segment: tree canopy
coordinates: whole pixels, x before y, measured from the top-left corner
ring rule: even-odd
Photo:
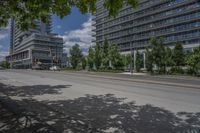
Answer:
[[[91,71],[94,67],[94,62],[93,62],[95,58],[95,52],[93,48],[91,46],[88,51],[88,55],[87,59],[89,68]]]
[[[3,62],[0,62],[0,66],[7,69],[11,67],[10,66],[9,62],[5,61],[1,61]]]
[[[192,74],[196,74],[195,75],[200,71],[200,45],[199,47],[195,49],[190,53],[186,56],[186,63],[190,68],[192,72]]]
[[[73,68],[74,69],[76,69],[83,58],[81,57],[83,57],[82,52],[79,45],[77,44],[75,44],[70,50],[70,61]]]
[[[49,18],[49,14],[54,14],[61,17],[62,18],[67,15],[70,14],[72,6],[73,7],[77,7],[80,11],[82,13],[94,13],[96,10],[96,4],[97,0],[1,0],[0,3],[0,27],[5,26],[8,24],[9,19],[15,17],[19,27],[23,29],[26,29],[31,26],[34,26],[34,23],[33,23],[35,19],[39,19],[43,21],[44,22],[48,22]],[[130,4],[131,6],[136,7],[138,0],[103,0],[105,4],[103,4],[106,9],[108,9],[110,17],[111,16],[116,15],[119,10],[123,7],[124,3]]]
[[[146,50],[147,58],[147,69],[152,72],[153,66],[154,65],[156,65],[158,69],[158,71],[160,74],[163,70],[165,66],[165,59],[164,61],[165,55],[165,49],[164,45],[163,38],[159,38],[156,37],[152,38],[151,37],[150,44],[147,48]]]
[[[181,43],[182,42],[176,42],[173,54],[172,58],[175,65],[175,66],[179,66],[184,65],[184,54],[183,47]]]
[[[135,65],[136,69],[135,67],[136,72],[140,72],[141,66],[143,64],[142,59],[142,57],[138,50],[136,52],[136,67]]]

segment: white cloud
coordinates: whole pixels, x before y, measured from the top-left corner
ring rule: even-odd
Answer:
[[[6,52],[2,51],[4,52],[0,52],[0,61],[6,60],[5,59],[5,57],[10,53]]]
[[[82,24],[80,29],[76,29],[71,31],[64,32],[66,33],[62,36],[59,37],[62,37],[64,40],[64,46],[65,46],[64,50],[67,52],[69,52],[69,50],[73,45],[78,44],[79,44],[81,49],[84,49],[83,53],[85,53],[85,49],[88,49],[89,46],[91,46],[92,38],[92,17],[89,17],[89,19],[87,21]]]
[[[0,40],[1,40],[7,37],[8,35],[9,34],[4,34],[0,33]]]

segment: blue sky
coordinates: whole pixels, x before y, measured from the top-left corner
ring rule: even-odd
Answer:
[[[58,35],[64,39],[64,46],[65,46],[64,50],[67,52],[68,52],[70,47],[77,43],[80,45],[83,52],[86,52],[87,48],[91,45],[91,15],[89,14],[81,14],[76,8],[72,8],[71,14],[61,19],[57,16],[52,16],[52,25],[53,23],[52,30],[53,32],[58,34]],[[9,26],[5,27],[7,28],[0,28],[0,61],[3,57],[3,56],[7,55],[9,50],[9,31]]]

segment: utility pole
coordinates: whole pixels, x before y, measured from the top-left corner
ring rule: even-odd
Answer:
[[[10,66],[12,70],[13,68],[13,54],[11,54],[11,58],[10,61],[11,59],[10,63],[11,61]]]
[[[132,50],[132,43],[130,41],[130,58],[131,56],[130,61],[130,70],[132,76],[133,73],[133,63]]]
[[[58,66],[58,62],[57,51],[57,44],[56,46],[56,66]]]
[[[133,63],[132,50],[132,43],[130,39],[130,72],[132,76],[133,72]],[[128,29],[128,38],[130,34],[129,30]]]

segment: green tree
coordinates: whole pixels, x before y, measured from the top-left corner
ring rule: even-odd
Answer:
[[[49,14],[54,14],[61,17],[62,18],[67,15],[70,14],[72,7],[77,7],[81,12],[82,13],[88,13],[86,12],[94,13],[96,9],[96,4],[97,0],[1,0],[0,3],[0,26],[6,26],[10,18],[16,17],[15,18],[19,26],[23,29],[27,29],[29,27],[34,25],[34,20],[39,19],[43,21],[43,22],[47,22],[49,19]],[[136,7],[138,3],[138,0],[105,0],[103,4],[105,8],[107,8],[109,12],[109,15],[112,16],[116,15],[119,10],[123,7],[124,3],[127,3],[134,7]]]
[[[95,46],[95,54],[94,55],[95,59],[94,57],[95,66],[97,70],[99,69],[102,63],[102,51],[101,47],[99,43],[98,42]]]
[[[136,54],[136,72],[140,72],[141,67],[142,63],[142,61],[140,53],[137,51]]]
[[[87,58],[88,62],[89,69],[92,70],[94,66],[95,54],[95,52],[93,48],[91,46],[89,49]]]
[[[162,38],[158,38],[159,50],[158,55],[159,53],[159,57],[157,61],[159,62],[157,62],[159,70],[158,72],[161,73],[166,73],[166,65],[165,61],[166,63],[165,56],[166,58],[166,53],[164,43],[164,39]]]
[[[172,66],[173,63],[172,58],[172,51],[169,47],[165,47],[165,56],[164,60],[165,58],[165,63],[166,67],[168,67]]]
[[[165,55],[164,59],[165,65],[164,70],[166,73],[166,68],[169,67],[171,67],[173,65],[172,56],[172,51],[169,47],[165,47]]]
[[[79,64],[80,63],[81,63],[82,56],[83,58],[82,52],[79,45],[77,44],[75,44],[70,50],[70,62],[74,70],[75,69],[76,69]]]
[[[194,49],[194,51],[190,53],[186,56],[186,63],[189,67],[192,72],[192,74],[196,75],[200,69],[200,45],[198,48]]]
[[[173,51],[173,55],[172,58],[173,62],[176,67],[180,67],[180,66],[184,65],[184,57],[185,59],[184,54],[183,47],[181,43],[182,42],[176,42],[175,47]]]
[[[153,73],[153,56],[151,51],[149,47],[146,47],[146,53],[145,51],[146,56],[146,60],[145,63],[146,61],[146,66],[147,72]]]
[[[163,73],[165,70],[165,59],[164,61],[165,53],[165,48],[163,42],[163,38],[152,38],[150,41],[149,49],[151,49],[147,51],[150,52],[146,55],[148,56],[149,53],[149,55],[150,56],[146,58],[150,58],[150,57],[152,58],[151,60],[152,66],[150,67],[152,67],[154,63],[157,67],[158,71],[158,73]]]
[[[0,66],[6,69],[10,68],[10,63],[6,61],[2,61],[0,64]]]
[[[102,47],[102,62],[104,67],[107,68],[109,67],[109,60],[110,62],[109,57],[110,45],[107,39],[106,38]]]
[[[83,56],[81,61],[82,69],[85,70],[87,65],[87,61],[85,56]]]
[[[110,44],[109,56],[112,66],[116,69],[122,69],[123,67],[123,62],[122,57],[120,53],[117,45],[115,44]]]
[[[124,66],[126,70],[128,70],[128,66],[130,63],[130,58],[131,60],[130,54],[126,54],[128,55],[121,55],[122,60],[123,64],[123,66]]]

